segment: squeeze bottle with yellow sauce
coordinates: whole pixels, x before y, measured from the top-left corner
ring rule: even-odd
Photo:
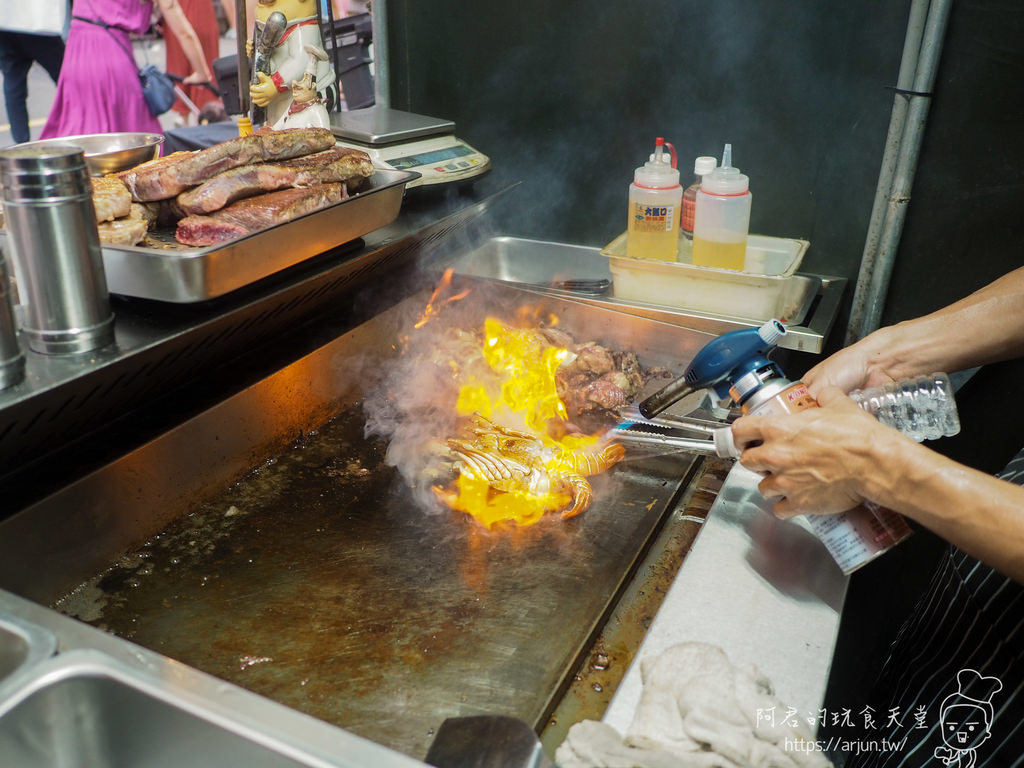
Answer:
[[[626,257],[677,261],[680,218],[683,191],[679,179],[679,172],[676,166],[676,154],[673,146],[660,137],[656,141],[655,151],[648,162],[635,170],[634,179],[629,188],[629,210],[626,253]],[[669,154],[664,151],[667,146]]]
[[[722,165],[703,177],[701,187],[697,193],[694,227],[692,260],[694,265],[743,271],[745,265],[747,241],[752,198],[749,188],[749,178],[731,165],[731,144],[725,144]]]

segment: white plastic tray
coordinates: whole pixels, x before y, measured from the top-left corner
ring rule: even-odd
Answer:
[[[739,271],[699,266],[689,263],[625,257],[626,235],[622,234],[600,252],[609,258],[609,265],[613,278],[613,296],[626,300],[759,320],[774,318],[787,322],[802,307],[804,297],[800,282],[795,274],[810,244],[806,240],[750,235],[748,239],[746,270]]]

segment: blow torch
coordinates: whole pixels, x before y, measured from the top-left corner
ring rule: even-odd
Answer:
[[[697,390],[711,388],[721,398],[728,396],[733,385],[751,374],[759,377],[782,376],[782,372],[776,364],[767,358],[768,353],[776,347],[779,339],[787,333],[781,321],[773,319],[756,328],[743,329],[726,333],[708,343],[697,353],[684,374],[654,394],[639,403],[639,411],[645,418],[652,419],[677,401]]]
[[[735,401],[739,399],[738,393],[748,393],[758,388],[763,382],[783,377],[780,367],[767,357],[787,331],[781,322],[773,319],[756,328],[742,329],[724,334],[705,345],[696,355],[683,375],[638,404],[639,413],[635,419],[626,418],[613,432],[614,438],[675,448],[697,453],[736,458],[740,454],[733,442],[730,427],[713,426],[703,421],[685,418],[654,419],[674,403],[693,392],[711,388],[720,399],[731,395]],[[682,436],[678,431],[707,433],[712,439],[699,440]]]

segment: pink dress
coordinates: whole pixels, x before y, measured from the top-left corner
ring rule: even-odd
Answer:
[[[136,131],[163,133],[158,119],[150,114],[143,97],[128,32],[143,33],[149,28],[153,12],[151,0],[74,0],[73,16],[105,22],[110,29],[73,18],[70,25],[64,60],[52,109],[40,138],[47,138],[87,134]]]

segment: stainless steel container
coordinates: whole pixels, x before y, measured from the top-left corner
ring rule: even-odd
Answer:
[[[0,186],[7,229],[19,280],[19,294],[25,306],[25,317],[22,329],[29,349],[46,354],[86,353],[114,342],[113,323],[92,196],[92,186],[82,150],[78,146],[58,145],[16,147],[0,152]]]
[[[21,381],[24,376],[25,360],[20,348],[17,335],[17,330],[9,288],[9,275],[4,254],[0,250],[0,390],[13,386]]]

